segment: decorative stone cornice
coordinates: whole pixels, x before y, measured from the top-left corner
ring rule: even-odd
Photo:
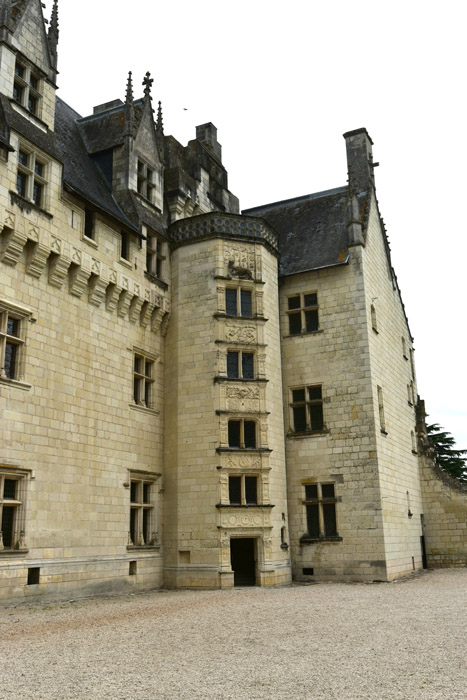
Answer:
[[[200,240],[218,237],[264,244],[275,255],[279,256],[278,243],[278,234],[263,219],[219,212],[212,212],[194,217],[175,221],[169,228],[169,236],[171,243],[174,248]]]

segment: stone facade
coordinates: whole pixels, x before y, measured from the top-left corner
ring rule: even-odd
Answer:
[[[57,4],[46,31],[39,0],[0,4],[1,39],[0,44],[0,504],[2,519],[0,546],[0,598],[61,597],[159,587],[228,587],[241,584],[276,585],[298,580],[389,580],[423,566],[423,542],[429,566],[465,565],[467,553],[466,495],[437,474],[424,441],[423,419],[416,424],[416,383],[411,339],[375,194],[371,142],[365,129],[346,134],[349,182],[345,187],[239,213],[238,200],[229,190],[216,128],[210,123],[196,127],[196,137],[186,147],[164,132],[161,105],[153,111],[150,74],[145,75],[143,97],[134,99],[131,73],[124,98],[96,107],[93,114],[83,118],[55,97],[58,30]]]

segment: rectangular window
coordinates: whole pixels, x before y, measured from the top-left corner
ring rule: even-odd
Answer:
[[[154,234],[148,232],[148,235],[146,243],[146,269],[147,273],[159,279],[162,279],[163,262],[165,259],[165,255],[163,254],[164,242]]]
[[[255,476],[240,475],[242,476],[229,476],[229,501],[231,505],[256,505],[258,502],[258,478]]]
[[[154,171],[142,160],[138,159],[137,168],[137,192],[152,203],[154,200]]]
[[[129,260],[130,251],[129,238],[127,232],[122,230],[121,233],[121,244],[120,257],[125,260]]]
[[[290,335],[295,335],[317,331],[319,327],[318,307],[317,292],[297,294],[288,298],[288,309],[287,311]]]
[[[46,170],[46,163],[34,152],[25,147],[21,146],[18,152],[18,166],[16,182],[16,188],[19,195],[32,202],[39,207],[44,208],[45,205],[44,198],[47,181],[45,178]]]
[[[39,75],[35,73],[31,67],[24,63],[20,59],[16,59],[13,93],[13,99],[20,104],[32,114],[38,117],[40,116],[41,96],[40,90],[41,84],[41,80]]]
[[[335,493],[335,485],[332,483],[323,484],[317,483],[305,484],[305,498],[303,502],[306,512],[307,536],[312,539],[322,539],[334,537],[338,537],[336,513],[336,505],[337,501]]]
[[[94,214],[92,210],[85,208],[84,229],[84,235],[91,240],[95,240],[95,227]]]
[[[132,475],[130,482],[130,512],[129,535],[129,546],[148,546],[156,544],[156,531],[154,509],[154,496],[155,484],[154,480],[149,480]]]
[[[228,443],[230,448],[249,449],[256,449],[256,425],[255,421],[240,419],[242,420],[230,420],[228,423]]]
[[[20,358],[24,342],[24,333],[23,329],[24,319],[20,318],[15,312],[7,310],[0,305],[0,378],[5,379],[18,380],[20,377]]]
[[[254,354],[249,352],[235,351],[227,351],[227,376],[231,378],[254,379]]]
[[[152,408],[153,404],[154,365],[154,361],[142,355],[134,353],[134,372],[133,397],[136,404]]]
[[[22,530],[24,518],[23,509],[23,503],[24,499],[23,490],[23,486],[25,482],[24,476],[14,472],[0,472],[0,517],[1,521],[0,544],[0,550],[7,549],[24,549],[24,533]]]
[[[292,398],[291,406],[293,419],[293,431],[296,433],[303,433],[307,432],[320,431],[324,429],[323,405],[322,390],[322,386],[310,386],[291,390]]]
[[[377,386],[378,407],[379,411],[380,427],[381,431],[385,433],[386,431],[386,427],[384,409],[383,395],[383,391],[381,387]]]
[[[236,288],[226,288],[225,293],[225,300],[226,314],[232,316],[238,316],[251,318],[253,315],[252,292],[251,290]]]

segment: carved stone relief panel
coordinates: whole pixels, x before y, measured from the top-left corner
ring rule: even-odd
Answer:
[[[252,413],[260,411],[260,391],[258,386],[232,385],[226,385],[225,388],[226,410],[233,411],[242,411]]]
[[[252,325],[237,324],[226,322],[225,325],[225,340],[233,342],[240,342],[248,344],[255,343],[257,342],[256,326]]]

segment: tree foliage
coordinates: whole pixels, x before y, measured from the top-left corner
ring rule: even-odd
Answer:
[[[436,454],[436,460],[441,469],[450,475],[463,483],[467,483],[467,457],[462,455],[467,455],[467,449],[455,449],[455,440],[453,436],[438,424],[434,423],[426,426],[427,434],[434,449]]]

